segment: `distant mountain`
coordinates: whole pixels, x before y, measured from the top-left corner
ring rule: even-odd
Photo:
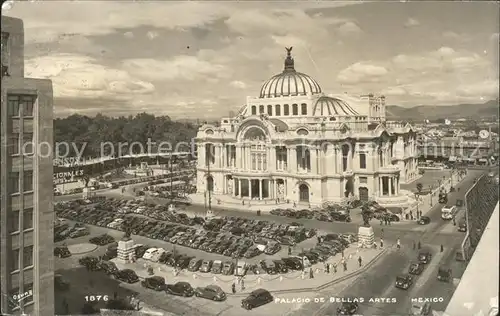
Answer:
[[[464,104],[444,106],[440,106],[424,105],[407,108],[395,105],[390,105],[386,107],[386,114],[388,119],[392,119],[413,120],[411,121],[430,119],[428,120],[439,119],[458,119],[462,118],[467,119],[476,119],[496,117],[498,116],[499,108],[498,100],[491,100],[483,104]]]

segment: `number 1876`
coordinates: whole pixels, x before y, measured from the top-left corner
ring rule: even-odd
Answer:
[[[109,299],[108,295],[89,295],[84,297],[86,302],[103,301],[108,301]]]

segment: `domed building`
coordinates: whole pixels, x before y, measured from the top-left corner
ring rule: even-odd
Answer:
[[[197,189],[200,194],[211,190],[214,197],[225,195],[236,200],[246,200],[284,202],[318,206],[326,202],[339,203],[347,199],[375,200],[384,205],[404,205],[408,198],[400,193],[400,183],[413,181],[418,176],[416,134],[409,124],[386,121],[385,112],[385,97],[371,94],[357,97],[346,95],[325,94],[318,82],[306,74],[296,71],[291,49],[287,49],[287,54],[282,72],[272,77],[263,84],[258,97],[247,97],[246,103],[235,117],[223,118],[217,126],[207,124],[199,128],[197,139],[198,156],[197,175]]]

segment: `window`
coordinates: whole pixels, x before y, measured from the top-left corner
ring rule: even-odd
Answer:
[[[259,114],[264,114],[264,105],[260,105],[259,108]]]
[[[257,114],[256,110],[256,106],[252,106],[251,109],[251,113],[252,115],[256,115]]]
[[[8,151],[9,155],[18,155],[19,153],[19,147],[20,134],[18,133],[11,133],[11,134],[8,139]]]
[[[297,116],[298,114],[298,106],[297,104],[293,104],[292,107],[292,111],[293,111],[292,115]]]
[[[33,208],[27,208],[29,209],[25,209],[23,213],[23,229],[25,230],[32,229],[33,227]]]
[[[33,153],[34,144],[33,143],[33,133],[24,133],[23,136],[23,145],[22,149],[23,151],[23,155],[32,155]]]
[[[21,96],[21,101],[23,113],[23,116],[28,117],[34,116],[33,115],[33,109],[36,97],[32,95],[23,95],[25,96]]]
[[[267,108],[267,114],[270,116],[272,116],[273,110],[272,112],[273,108],[272,105],[268,105]]]
[[[18,210],[14,210],[9,212],[8,213],[8,225],[9,233],[12,233],[19,232],[20,228],[19,230],[20,224],[19,225],[20,219],[20,215]]]
[[[280,116],[281,114],[281,109],[279,104],[278,103],[275,107],[275,114],[276,116]]]
[[[301,115],[307,115],[307,104],[301,104]]]
[[[14,249],[12,250],[11,263],[11,272],[18,271],[19,269],[20,259],[19,261],[20,254],[20,250],[18,249]]]
[[[359,180],[360,184],[367,184],[368,180],[368,178],[366,177],[359,177]]]
[[[9,173],[8,189],[9,194],[14,194],[19,193],[19,188],[20,190],[19,183],[20,178],[19,172],[11,172]]]
[[[366,153],[361,153],[359,154],[360,164],[360,169],[366,169]]]
[[[18,117],[20,112],[19,96],[9,95],[8,96],[8,116],[13,117]]]
[[[24,295],[26,295],[24,299],[23,298],[24,305],[30,304],[33,303],[33,283],[28,283],[30,284],[24,284]],[[24,274],[28,273],[25,270]]]
[[[28,246],[23,248],[23,263],[24,267],[22,268],[25,268],[33,266],[33,246]]]
[[[289,106],[288,104],[284,104],[284,108],[283,110],[284,114],[282,114],[286,116],[290,115],[289,110]]]
[[[28,192],[33,191],[33,171],[26,171],[26,169],[23,173],[23,192]]]

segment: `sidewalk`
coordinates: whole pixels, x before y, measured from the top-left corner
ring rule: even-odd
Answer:
[[[266,200],[258,201],[260,200],[251,200],[245,199],[243,205],[242,201],[225,195],[216,195],[212,197],[212,206],[219,208],[232,210],[236,209],[243,210],[255,211],[259,210],[264,213],[269,212],[274,209],[279,208],[285,209],[289,208],[298,210],[303,209],[309,209],[309,205],[301,204],[297,204],[294,209],[293,203],[289,203],[283,202],[276,203],[276,201]],[[191,200],[193,204],[204,205],[206,201],[203,193],[197,193],[188,195]]]
[[[346,249],[344,254],[347,259],[348,271],[343,271],[340,253],[333,257],[329,258],[328,263],[337,263],[337,273],[330,272],[327,276],[324,267],[324,263],[320,263],[313,265],[313,279],[309,279],[309,268],[305,273],[301,271],[295,271],[280,275],[245,275],[244,280],[245,289],[241,290],[237,276],[227,276],[219,274],[215,275],[210,273],[191,272],[184,270],[175,275],[172,267],[163,264],[151,262],[141,259],[134,263],[123,264],[115,258],[113,260],[119,269],[133,269],[141,279],[151,276],[147,273],[147,267],[153,267],[155,275],[164,277],[167,283],[174,283],[182,281],[189,282],[194,288],[199,287],[204,287],[213,284],[219,285],[226,293],[231,293],[231,288],[233,281],[237,286],[237,295],[246,295],[256,289],[263,287],[272,292],[302,292],[305,290],[309,291],[330,282],[337,280],[342,281],[350,277],[353,273],[357,274],[372,262],[381,257],[385,253],[385,249],[357,249],[354,245]],[[364,265],[360,268],[357,260],[361,256]]]

